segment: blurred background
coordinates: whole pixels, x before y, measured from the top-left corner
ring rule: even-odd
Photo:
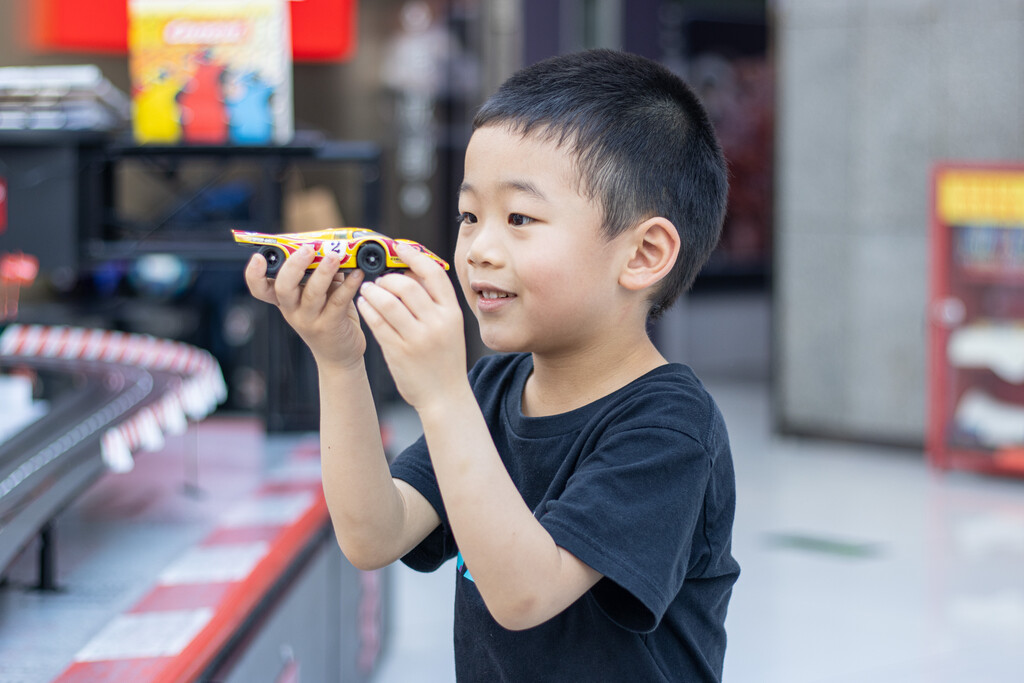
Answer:
[[[307,350],[271,308],[250,299],[240,273],[251,252],[232,243],[229,228],[285,233],[355,224],[421,242],[446,259],[453,257],[458,184],[474,111],[515,70],[549,56],[597,46],[621,49],[657,60],[687,80],[704,97],[729,163],[732,189],[722,241],[691,291],[651,331],[666,358],[691,365],[721,403],[732,435],[739,493],[734,552],[744,569],[730,610],[727,681],[1018,681],[1024,664],[1024,366],[1024,164],[1024,0],[310,0],[201,3],[142,0],[11,0],[0,3],[0,257],[4,257],[0,349],[0,483],[1,524],[0,681],[48,681],[81,665],[118,659],[95,644],[125,612],[137,611],[165,564],[215,531],[232,506],[265,489],[269,471],[305,452],[319,424],[316,371]],[[271,544],[265,554],[284,568],[261,583],[244,619],[209,636],[199,665],[176,680],[300,680],[453,680],[450,641],[453,570],[422,578],[398,566],[371,578],[345,566],[322,529],[290,549]],[[146,450],[121,419],[122,460],[97,433],[74,454],[29,462],[50,436],[77,428],[81,411],[60,412],[106,374],[89,366],[112,342],[65,351],[67,328],[123,332],[130,345],[165,339],[214,360],[225,390],[211,389],[208,409],[184,412],[191,426],[174,436],[162,412],[155,420],[167,437],[118,475],[114,465]],[[373,347],[367,359],[391,454],[419,434]],[[92,616],[54,645],[34,636],[71,613],[67,598],[93,595]],[[325,647],[288,616],[331,594]],[[130,577],[117,573],[139,550],[124,529],[153,529],[158,546]],[[148,11],[203,26],[147,34]],[[183,640],[146,657],[171,661],[197,645]],[[217,105],[219,131],[202,138],[203,107]],[[115,360],[118,376],[154,365],[123,354]],[[467,342],[474,358],[486,353],[467,314]],[[178,111],[170,129],[157,125],[160,105]],[[340,652],[326,663],[296,644]],[[242,21],[250,44],[225,46]]]

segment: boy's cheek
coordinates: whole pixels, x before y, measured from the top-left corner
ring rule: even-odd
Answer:
[[[455,262],[454,267],[458,288],[467,302],[472,301],[473,293],[471,285],[470,277],[468,273],[468,266],[464,260]]]
[[[461,235],[457,239],[453,256],[454,260],[453,264],[457,271],[461,270],[465,261],[465,256],[466,246]]]
[[[458,247],[455,252],[453,265],[458,282],[464,294],[468,293],[469,282],[466,263]]]

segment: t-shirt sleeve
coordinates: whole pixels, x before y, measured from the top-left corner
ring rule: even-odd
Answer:
[[[688,570],[695,533],[702,514],[704,494],[712,468],[711,458],[700,442],[686,434],[664,426],[623,430],[602,439],[593,452],[582,458],[560,497],[548,502],[538,518],[557,543],[604,576],[591,592],[603,611],[621,627],[642,633],[653,630],[682,586]]]
[[[399,454],[391,464],[391,473],[393,477],[405,481],[422,494],[434,508],[441,519],[439,526],[401,560],[404,564],[417,571],[427,572],[434,571],[456,554],[457,550],[449,526],[436,477],[434,473],[425,439],[422,435],[419,439]]]

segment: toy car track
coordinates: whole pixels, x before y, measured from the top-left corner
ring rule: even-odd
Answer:
[[[215,360],[207,353],[182,344],[136,335],[61,327],[11,326],[0,337],[0,369],[15,367],[31,369],[42,377],[67,386],[53,399],[50,411],[0,444],[0,570],[71,501],[107,469],[126,470],[132,467],[132,452],[141,448],[154,450],[162,446],[164,432],[183,431],[188,419],[203,419],[224,397],[223,380]],[[45,587],[47,568],[41,566],[41,583]]]

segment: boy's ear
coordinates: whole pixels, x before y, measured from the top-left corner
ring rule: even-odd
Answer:
[[[629,241],[630,249],[627,263],[620,273],[619,284],[629,290],[638,291],[648,288],[656,284],[669,274],[676,262],[681,246],[678,231],[672,222],[663,217],[653,217],[644,221],[629,231],[632,236]]]

